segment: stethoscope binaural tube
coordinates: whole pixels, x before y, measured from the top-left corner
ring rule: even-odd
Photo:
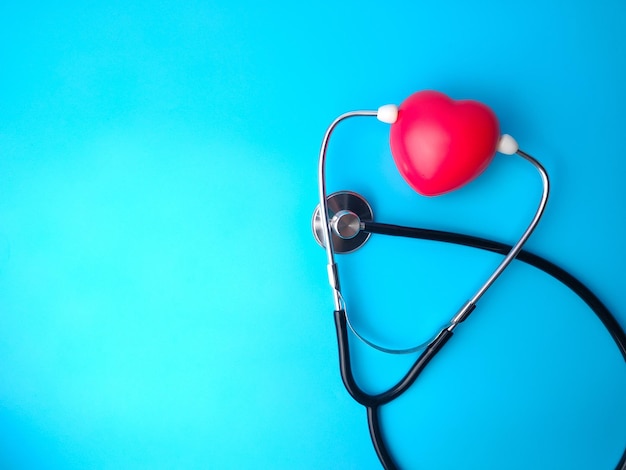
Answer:
[[[325,176],[326,153],[331,134],[339,123],[348,118],[377,116],[381,121],[394,124],[398,118],[399,110],[393,105],[386,105],[375,111],[355,111],[343,114],[334,120],[325,133],[320,152],[318,174],[320,204],[314,218],[319,217],[319,234],[314,225],[314,234],[326,251],[329,282],[332,288],[335,307],[334,317],[337,335],[341,377],[348,392],[356,401],[366,407],[370,434],[377,455],[384,468],[388,470],[397,468],[384,440],[379,421],[379,408],[400,396],[411,387],[422,371],[452,336],[457,325],[464,321],[475,308],[478,301],[515,258],[528,263],[554,277],[571,289],[585,302],[600,319],[612,336],[622,355],[626,361],[626,334],[612,314],[596,296],[580,281],[556,265],[538,256],[522,250],[524,244],[537,226],[546,206],[550,190],[549,178],[543,166],[531,156],[519,149],[514,139],[506,135],[499,139],[497,149],[502,153],[510,155],[516,154],[533,164],[541,176],[543,187],[542,196],[533,219],[518,241],[512,246],[481,238],[448,232],[378,223],[371,220],[357,220],[358,224],[350,222],[350,236],[359,232],[367,235],[362,242],[366,241],[371,233],[432,240],[468,246],[502,254],[504,258],[471,299],[467,301],[448,323],[424,347],[395,350],[377,345],[363,338],[350,324],[340,287],[338,270],[334,259],[333,230],[339,231],[336,216],[350,211],[339,211],[330,221]],[[384,352],[398,353],[421,352],[405,376],[385,392],[377,394],[368,394],[359,387],[352,373],[348,335],[349,327],[361,341]],[[438,188],[432,188],[418,177],[409,183],[417,190],[424,189],[426,195],[436,195],[437,191],[458,188],[458,181],[446,181]],[[615,470],[626,470],[626,452],[625,450]],[[447,100],[435,92],[427,92],[424,99]],[[400,170],[411,178],[410,169]],[[392,126],[392,154],[394,150],[394,139]],[[489,121],[490,116],[479,109]],[[396,131],[396,149],[399,144]],[[419,93],[406,100],[413,100]],[[399,152],[407,152],[401,148]]]
[[[339,275],[334,257],[332,230],[328,214],[328,200],[325,173],[327,149],[331,135],[339,123],[347,119],[355,117],[375,117],[384,122],[394,123],[399,115],[393,104],[380,107],[378,111],[368,110],[354,111],[342,114],[333,121],[325,133],[320,150],[318,167],[319,211],[322,223],[322,238],[321,242],[326,250],[328,278],[333,294],[335,310],[345,310],[345,302],[341,294]],[[447,327],[452,331],[457,325],[465,320],[474,309],[478,301],[516,257],[538,224],[544,212],[550,192],[550,185],[547,173],[542,165],[533,157],[519,149],[517,144],[511,136],[505,134],[500,138],[498,150],[508,155],[517,154],[532,164],[541,176],[543,189],[541,198],[537,209],[529,225],[505,257],[492,273],[476,292],[458,311],[451,319]]]

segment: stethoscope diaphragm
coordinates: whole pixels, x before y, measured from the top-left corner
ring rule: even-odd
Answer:
[[[333,251],[339,254],[353,253],[366,243],[371,234],[366,232],[362,231],[362,222],[373,222],[373,212],[371,207],[364,198],[355,192],[347,191],[338,191],[327,197],[329,223],[331,232]],[[325,247],[325,229],[320,212],[320,207],[318,203],[312,218],[312,228],[315,239],[320,246]]]

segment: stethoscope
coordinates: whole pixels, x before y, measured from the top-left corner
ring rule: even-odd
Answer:
[[[479,300],[514,259],[527,263],[554,277],[575,292],[601,320],[626,361],[626,334],[615,318],[598,297],[576,278],[550,261],[522,249],[543,215],[550,191],[550,183],[546,170],[536,159],[521,150],[513,137],[499,134],[499,125],[494,113],[484,104],[470,100],[456,101],[439,92],[423,91],[412,95],[399,106],[386,105],[374,110],[351,111],[341,115],[332,122],[325,133],[320,150],[318,172],[319,204],[314,211],[312,225],[315,238],[326,251],[328,277],[334,300],[334,317],[337,334],[341,377],[348,392],[357,402],[366,407],[369,431],[377,456],[385,469],[396,469],[397,465],[389,452],[381,430],[379,415],[380,407],[391,402],[408,390],[428,364],[450,339],[455,328],[469,317]],[[400,173],[410,186],[422,195],[434,196],[455,190],[479,176],[497,152],[522,157],[538,171],[542,182],[542,194],[536,211],[530,223],[517,242],[512,246],[486,239],[463,234],[380,223],[374,221],[372,208],[361,195],[350,191],[339,191],[328,196],[326,190],[326,154],[331,135],[339,123],[352,117],[377,117],[380,121],[390,124],[390,142],[391,152]],[[429,341],[411,348],[395,349],[379,345],[360,334],[350,321],[341,291],[335,253],[353,253],[367,242],[372,233],[444,242],[472,247],[504,255],[502,261],[476,292]],[[358,386],[352,372],[348,336],[348,330],[367,345],[386,353],[396,354],[421,353],[404,377],[385,392],[369,395]],[[626,450],[615,469],[626,470]]]

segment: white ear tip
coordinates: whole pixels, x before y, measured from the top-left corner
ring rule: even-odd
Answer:
[[[392,124],[396,122],[398,115],[398,107],[392,104],[388,104],[382,106],[378,108],[377,114],[377,118],[381,121],[385,123]]]
[[[511,136],[507,134],[503,134],[500,139],[498,145],[497,149],[500,153],[508,155],[513,155],[519,150],[519,146],[516,140]]]

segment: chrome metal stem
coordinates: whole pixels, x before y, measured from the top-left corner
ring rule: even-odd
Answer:
[[[475,307],[478,301],[521,251],[524,245],[538,224],[544,212],[550,192],[550,185],[549,178],[545,169],[537,160],[522,150],[519,150],[515,153],[530,162],[537,170],[540,174],[542,180],[543,188],[542,196],[535,214],[527,229],[487,280],[478,290],[474,296],[465,304],[452,320],[448,330],[452,331],[456,326],[464,320]]]
[[[327,256],[328,270],[328,276],[330,285],[333,290],[335,310],[340,310],[342,305],[339,282],[336,264],[334,260],[334,255],[331,232],[330,223],[328,219],[328,210],[326,189],[325,170],[326,156],[329,139],[336,126],[342,121],[351,117],[370,116],[376,116],[378,111],[365,110],[348,112],[341,115],[334,120],[328,128],[323,139],[319,155],[318,180],[321,220],[324,221],[324,228],[323,233],[325,238],[324,243]]]

